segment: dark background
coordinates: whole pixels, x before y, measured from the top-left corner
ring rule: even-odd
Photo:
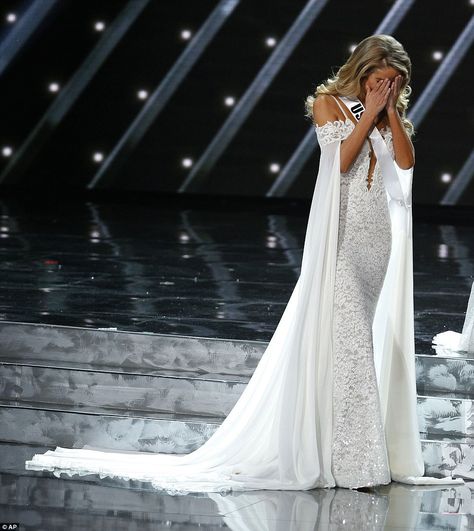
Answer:
[[[373,33],[395,2],[387,0],[336,0],[328,1],[259,99],[254,97],[255,105],[219,158],[204,170],[198,183],[188,190],[178,190],[191,170],[181,164],[186,156],[196,162],[213,140],[234,108],[224,105],[225,96],[233,96],[237,104],[276,49],[266,46],[265,39],[271,36],[279,43],[308,2],[300,0],[236,0],[235,6],[144,133],[117,158],[112,152],[145,105],[152,105],[152,96],[188,46],[195,47],[195,35],[221,3],[212,0],[90,1],[66,0],[25,2],[5,0],[0,3],[1,42],[2,51],[16,49],[1,71],[0,185],[9,189],[81,191],[88,187],[103,165],[112,161],[111,169],[94,186],[112,191],[125,190],[214,195],[265,196],[278,175],[268,169],[273,161],[284,167],[312,125],[304,115],[304,99],[347,59],[351,46]],[[415,122],[416,165],[414,183],[415,203],[430,205],[439,204],[463,166],[470,182],[456,203],[460,205],[474,205],[473,165],[465,167],[472,150],[473,103],[472,99],[473,65],[471,49],[463,58],[420,124]],[[415,1],[392,35],[404,45],[413,63],[411,109],[443,61],[432,58],[436,50],[446,56],[473,15],[474,5],[468,0],[419,2]],[[313,190],[319,155],[315,134],[313,151],[286,192],[286,197],[310,198]],[[54,118],[56,98],[68,99],[78,83],[77,75],[97,68],[62,118]],[[95,56],[104,46],[119,18],[128,27],[98,69]],[[20,24],[32,9],[47,11],[40,23],[30,21],[31,34],[27,39]],[[140,89],[148,90],[149,98],[142,101],[136,96]],[[140,11],[133,23],[124,10]],[[105,154],[102,163],[92,160],[96,151]],[[106,23],[103,32],[93,28],[97,20]],[[190,40],[181,38],[183,28],[193,32]],[[49,91],[51,81],[59,83],[59,92]],[[16,14],[16,22],[7,22],[8,13]],[[443,182],[441,175],[449,173],[452,182]],[[4,154],[5,146],[11,147],[12,155]]]

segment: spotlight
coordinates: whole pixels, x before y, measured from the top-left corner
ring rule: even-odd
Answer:
[[[351,44],[349,47],[349,48],[350,53],[354,53],[353,52],[357,46],[356,44]]]
[[[9,146],[4,146],[2,149],[2,155],[5,157],[9,157],[12,155],[13,151],[13,149]]]
[[[179,234],[179,238],[180,242],[185,243],[186,243],[190,241],[190,236],[186,232],[182,232]]]
[[[432,55],[433,60],[438,61],[440,61],[443,57],[444,56],[443,52],[437,50],[433,52]]]
[[[437,254],[439,258],[448,258],[449,254],[449,249],[447,244],[439,244],[438,247],[438,252]]]
[[[267,37],[265,41],[266,46],[271,48],[275,46],[277,42],[276,38],[272,37]]]
[[[48,88],[50,92],[55,93],[59,91],[60,87],[58,83],[57,82],[53,82],[51,83],[50,83]]]
[[[183,159],[182,160],[182,166],[186,168],[188,168],[192,166],[193,162],[194,161],[190,158],[185,158]]]
[[[225,98],[224,102],[226,106],[233,106],[235,103],[235,98],[231,96],[229,96]]]
[[[147,90],[142,89],[137,92],[137,97],[142,100],[144,100],[148,98],[148,94],[149,95]]]
[[[6,17],[7,22],[12,23],[16,22],[17,18],[16,14],[14,13],[8,13]]]
[[[451,182],[452,178],[452,175],[449,173],[443,173],[440,178],[443,183],[447,183]]]
[[[105,23],[102,21],[96,21],[94,24],[94,29],[98,32],[102,32],[105,28]]]
[[[97,163],[99,163],[103,161],[104,159],[104,154],[101,152],[95,152],[93,155],[93,161]]]
[[[278,243],[277,238],[276,236],[272,235],[268,235],[266,241],[266,247],[271,248],[276,248]]]
[[[271,163],[269,167],[271,173],[276,173],[280,171],[280,165],[277,163]]]
[[[185,29],[183,30],[182,30],[180,35],[183,40],[188,40],[191,38],[192,34],[192,33],[189,29]]]

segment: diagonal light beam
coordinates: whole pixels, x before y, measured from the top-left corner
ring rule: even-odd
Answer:
[[[266,194],[267,197],[274,196],[283,197],[299,174],[308,159],[314,152],[314,128],[312,125],[302,140]],[[415,0],[397,0],[374,32],[374,34],[380,34],[382,33],[389,34],[393,33],[408,12]]]
[[[201,56],[219,30],[241,0],[221,0],[215,8],[162,81],[149,98],[143,107],[88,185],[89,189],[96,187],[100,183],[101,188],[107,186],[112,180],[114,175],[134,148],[145,134],[188,73]]]
[[[443,205],[455,205],[466,189],[474,176],[474,151],[473,149],[465,162],[443,197],[439,203]]]
[[[472,44],[474,39],[474,15],[470,20],[438,68],[421,95],[417,100],[409,115],[410,119],[419,126],[429,110],[443,89]]]
[[[109,27],[92,51],[52,103],[36,126],[31,132],[0,176],[0,181],[9,184],[17,182],[23,173],[52,133],[82,93],[102,65],[150,0],[130,0]]]
[[[8,66],[40,25],[57,2],[57,0],[36,0],[31,5],[17,21],[6,37],[0,44],[0,74],[1,76]]]
[[[194,166],[178,190],[180,192],[198,190],[207,178],[209,172],[230,143],[250,113],[282,67],[322,9],[327,4],[328,0],[309,0],[290,28],[233,110],[223,125]]]

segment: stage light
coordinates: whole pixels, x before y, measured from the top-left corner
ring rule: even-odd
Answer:
[[[444,56],[443,52],[437,50],[433,52],[432,55],[433,60],[438,61],[440,61],[443,57]]]
[[[447,244],[439,244],[438,246],[438,250],[437,254],[439,258],[448,258],[449,254],[449,248]]]
[[[225,105],[231,107],[229,106],[233,106],[235,103],[235,98],[231,96],[227,96],[224,101]]]
[[[48,88],[50,92],[51,92],[55,93],[59,91],[60,87],[58,83],[57,82],[54,82],[50,83]]]
[[[186,158],[182,159],[182,166],[188,168],[192,166],[193,162],[194,161],[190,158]]]
[[[4,146],[2,149],[2,155],[5,157],[9,157],[12,155],[13,151],[13,149],[9,146]]]
[[[105,28],[105,23],[102,21],[96,21],[94,25],[94,29],[99,32],[102,32]]]
[[[186,29],[184,30],[182,30],[180,35],[183,40],[189,40],[191,38],[192,34],[192,32],[190,30]]]
[[[104,159],[104,154],[101,152],[95,152],[93,155],[93,161],[97,163],[99,163],[103,161]]]
[[[185,243],[186,243],[190,241],[190,237],[186,232],[182,232],[179,234],[179,238],[180,242]]]
[[[270,171],[273,173],[278,173],[280,170],[280,165],[277,163],[271,163],[269,167]]]
[[[142,100],[144,100],[148,98],[148,91],[142,89],[137,92],[137,97]]]
[[[474,5],[474,0],[470,0],[469,4],[470,2],[470,5]]]
[[[449,173],[443,173],[441,176],[441,180],[443,183],[447,183],[451,182],[452,178],[452,175]]]
[[[354,53],[353,52],[357,46],[357,44],[351,44],[349,47],[349,48],[350,53]]]
[[[6,17],[7,22],[12,23],[16,22],[17,18],[16,14],[14,13],[8,13]]]
[[[269,47],[273,47],[275,46],[277,42],[276,38],[272,37],[267,37],[265,41],[266,46]]]
[[[276,248],[278,244],[278,240],[276,236],[274,235],[268,235],[266,239],[266,247],[269,248]]]

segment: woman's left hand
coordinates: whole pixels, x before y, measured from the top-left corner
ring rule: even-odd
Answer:
[[[386,108],[387,112],[391,112],[396,111],[396,104],[398,100],[399,95],[402,81],[402,75],[397,75],[391,85],[390,93],[386,103]]]

